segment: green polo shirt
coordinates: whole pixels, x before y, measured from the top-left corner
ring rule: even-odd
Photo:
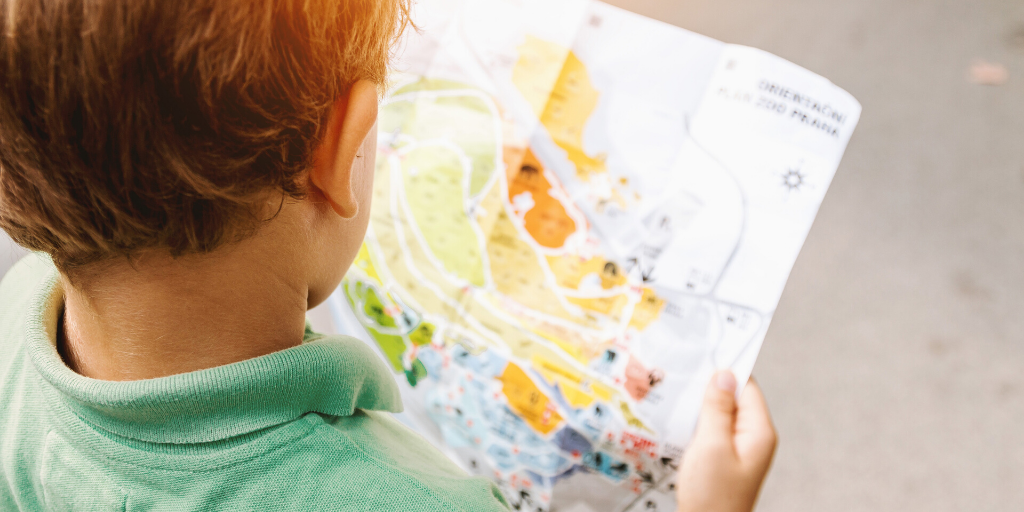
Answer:
[[[151,380],[115,382],[88,379],[65,367],[56,350],[55,334],[64,302],[56,271],[48,257],[32,254],[13,267],[0,284],[0,510],[102,511],[143,510],[243,510],[484,511],[507,510],[507,504],[493,483],[468,476],[422,438],[393,419],[389,413],[402,409],[397,386],[387,368],[365,344],[348,336],[321,336],[307,329],[303,345],[257,358],[215,368]]]

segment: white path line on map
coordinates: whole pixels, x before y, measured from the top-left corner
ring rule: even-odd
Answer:
[[[598,339],[607,339],[613,337],[615,333],[612,331],[585,327],[573,322],[558,318],[553,318],[548,315],[542,314],[533,309],[523,305],[499,292],[492,293],[494,299],[504,299],[519,304],[517,314],[522,316],[529,317],[534,321],[538,323],[544,322],[554,325],[591,337]],[[507,318],[516,318],[489,301],[480,301],[481,304],[493,314],[503,316]],[[527,332],[533,333],[527,326],[523,325],[521,321],[516,320],[516,325]],[[537,335],[533,335],[547,343],[546,339]]]
[[[452,285],[460,287],[473,286],[469,281],[453,275],[434,254],[421,230],[415,221],[416,217],[412,214],[404,184],[404,173],[401,167],[401,162],[395,163],[400,155],[405,155],[417,149],[433,147],[442,147],[455,153],[463,166],[463,174],[467,174],[467,167],[471,167],[469,159],[458,145],[444,139],[432,139],[427,141],[417,142],[404,146],[388,158],[391,165],[398,165],[399,180],[396,184],[393,177],[392,188],[398,192],[400,204],[406,218],[410,219],[409,227],[420,244],[430,262]],[[463,212],[469,219],[469,223],[477,239],[480,253],[485,288],[493,287],[489,272],[489,263],[486,259],[486,252],[485,239],[482,231],[478,224],[470,217],[466,204],[465,194],[463,194]]]
[[[731,305],[758,312],[762,324],[767,317],[769,323],[774,311],[765,315],[765,314],[747,306],[736,305],[723,301],[719,301],[714,295],[740,249],[747,230],[747,218],[749,211],[747,195],[738,178],[729,166],[715,154],[709,151],[695,138],[690,135],[690,115],[685,115],[684,120],[684,125],[691,142],[709,157],[718,163],[735,184],[742,199],[742,222],[739,234],[731,252],[718,275],[714,284],[706,294],[707,297],[724,304]],[[738,357],[743,354],[758,337],[759,331],[747,340],[737,352],[737,357],[729,363],[732,367]],[[717,360],[723,339],[719,338],[710,350],[710,354],[713,360]],[[715,316],[722,322],[719,314]]]
[[[479,191],[474,197],[474,205],[478,205],[481,201],[495,184],[499,176],[504,177],[506,172],[505,165],[500,156],[504,150],[503,148],[499,148],[498,156],[496,158],[496,166],[494,171]]]
[[[413,102],[418,99],[425,99],[432,100],[443,97],[468,96],[472,96],[482,100],[486,103],[491,100],[486,93],[473,89],[466,88],[463,89],[425,90],[412,91],[392,96],[386,99],[381,103],[381,107],[394,102],[405,101]],[[496,115],[496,110],[491,111]]]
[[[475,210],[470,192],[474,171],[472,162],[462,149],[456,145],[463,165],[463,210],[473,230],[477,237],[484,276],[485,288],[493,290],[494,286],[490,265],[489,256],[486,246],[489,234],[484,234],[475,215]],[[501,130],[497,108],[491,99],[483,95],[482,101],[490,111],[490,117],[492,121],[495,144],[495,161],[488,183],[497,174],[502,148]]]
[[[471,197],[469,195],[471,171],[466,173],[464,188],[466,199],[466,205],[470,204],[472,198],[482,197],[505,168],[501,157],[503,150],[503,142],[501,122],[501,117],[499,110],[491,97],[483,92],[473,89],[449,89],[447,90],[423,91],[414,91],[389,97],[382,103],[381,107],[396,102],[403,101],[414,102],[421,99],[433,100],[442,97],[452,97],[469,96],[481,100],[490,111],[495,142],[494,161],[494,168],[486,183],[476,195]]]
[[[716,155],[709,151],[695,138],[690,133],[690,115],[684,115],[684,126],[688,137],[697,148],[714,161],[719,164],[735,185],[737,190],[741,197],[742,211],[742,220],[739,232],[731,252],[716,279],[715,283],[705,295],[709,297],[713,296],[739,250],[745,235],[747,227],[747,217],[749,210],[747,195],[740,181],[732,170]]]
[[[399,101],[409,101],[415,104],[415,100],[435,100],[441,97],[472,97],[482,101],[489,111],[492,120],[495,145],[494,152],[495,156],[494,167],[486,185],[476,197],[481,197],[483,192],[487,191],[504,165],[501,160],[503,140],[501,130],[500,115],[497,107],[492,98],[482,92],[471,89],[457,89],[453,90],[427,91],[415,91],[394,96],[385,101],[384,105]],[[461,147],[444,139],[431,139],[422,142],[406,135],[413,147],[427,145],[436,140],[444,143],[458,154],[463,167],[463,210],[478,240],[482,267],[484,272],[485,288],[493,288],[493,283],[489,257],[486,247],[487,239],[473,213],[473,206],[469,192],[473,174],[472,162]],[[407,153],[413,149],[403,148],[398,151],[406,150],[402,154]],[[425,251],[432,256],[429,248]]]
[[[400,162],[394,156],[388,160],[391,168],[391,182],[392,186],[389,192],[392,219],[400,249],[408,271],[443,302],[454,309],[461,319],[480,331],[480,335],[498,346],[507,348],[500,336],[483,326],[479,321],[465,314],[465,309],[463,305],[453,300],[420,272],[411,259],[411,253],[403,231],[400,212],[398,192],[394,187],[394,175],[401,172]]]

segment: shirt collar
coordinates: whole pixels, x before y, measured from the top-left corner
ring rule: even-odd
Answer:
[[[63,292],[54,268],[34,294],[27,322],[27,340],[30,357],[37,371],[57,393],[61,402],[84,421],[117,435],[148,442],[181,444],[211,442],[252,432],[294,420],[309,412],[348,417],[357,409],[399,412],[401,403],[397,384],[388,369],[366,344],[349,336],[324,336],[313,333],[308,326],[302,345],[252,359],[213,368],[155,379],[121,382],[96,380],[77,374],[65,365],[56,350],[57,320],[63,309]]]

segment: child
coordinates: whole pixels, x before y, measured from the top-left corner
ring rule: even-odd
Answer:
[[[0,224],[15,241],[35,251],[8,272],[0,291],[0,510],[507,510],[507,503],[492,483],[468,476],[387,413],[401,409],[395,380],[368,347],[348,336],[321,336],[308,329],[303,315],[330,294],[355,256],[367,226],[375,156],[377,100],[392,42],[405,22],[406,0],[2,0],[0,57]],[[735,405],[736,379],[726,371],[714,377],[696,436],[683,461],[679,482],[681,510],[751,510],[774,449],[774,434],[761,396],[753,382]]]

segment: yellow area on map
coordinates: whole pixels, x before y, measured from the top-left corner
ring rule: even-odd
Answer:
[[[536,252],[531,246],[521,239],[518,231],[504,209],[500,209],[496,213],[490,226],[490,235],[487,241],[487,249],[493,282],[498,291],[529,308],[566,319],[576,318],[565,309],[547,282]],[[483,227],[490,219],[479,222]]]
[[[630,426],[631,426],[645,430],[649,432],[654,432],[644,424],[631,410],[629,406],[626,402],[622,401],[620,403],[620,409],[624,418]]]
[[[353,265],[363,271],[366,275],[368,277],[378,284],[383,283],[373,264],[366,243],[361,244]]]
[[[613,317],[619,316],[628,300],[626,294],[619,294],[609,297],[582,298],[576,297],[567,297],[568,301],[585,309]]]
[[[442,297],[457,297],[461,288],[445,279],[443,270],[431,264],[427,245],[420,243],[413,230],[415,222],[405,215],[404,209],[399,209],[396,216],[392,216],[389,206],[391,194],[395,193],[392,180],[387,152],[379,152],[378,162],[385,162],[375,175],[371,219],[372,230],[366,239],[376,240],[376,244],[369,245],[371,260],[382,280],[393,279],[398,288],[422,308],[421,312],[429,312],[450,320],[456,320],[461,317],[456,307],[444,301]],[[441,291],[440,296],[430,288]],[[400,242],[400,235],[404,237],[405,243]],[[378,251],[377,247],[391,249]]]
[[[595,394],[603,400],[608,400],[614,391],[606,385],[590,381],[579,371],[565,366],[553,360],[538,354],[533,356],[531,362],[534,368],[550,382],[558,384],[561,391],[570,405],[575,408],[588,407],[595,399]]]
[[[526,35],[524,43],[517,48],[519,57],[513,69],[512,80],[520,92],[533,108],[534,114],[540,117],[548,102],[553,88],[561,73],[562,66],[571,50],[560,45],[546,41],[530,35]]]
[[[463,184],[464,169],[458,154],[443,146],[424,146],[412,150],[405,157],[402,164],[407,203],[431,251],[444,266],[446,271],[463,279],[476,286],[484,286],[484,280],[480,244],[477,234],[472,228],[463,208]]]
[[[665,306],[666,301],[656,295],[652,289],[648,287],[644,287],[640,301],[636,304],[630,321],[629,326],[641,331],[647,328],[652,322],[656,320]]]
[[[503,383],[502,390],[506,397],[511,408],[517,413],[533,428],[541,434],[548,434],[560,425],[562,420],[550,398],[544,395],[541,391],[521,368],[515,364],[509,363],[498,380]]]
[[[583,259],[575,255],[562,255],[560,256],[548,256],[547,260],[559,286],[571,289],[579,289],[584,277],[593,274],[599,278],[602,289],[607,290],[613,287],[624,285],[628,279],[618,265],[599,256]]]
[[[607,172],[603,156],[591,156],[584,153],[582,140],[583,128],[597,105],[599,94],[592,84],[585,66],[574,53],[560,45],[527,35],[524,42],[517,48],[519,57],[513,70],[513,82],[533,108],[555,143],[567,152],[568,159],[575,164],[579,178],[587,182],[593,175]]]
[[[399,133],[421,141],[432,140],[444,140],[452,142],[470,163],[469,196],[475,196],[484,188],[497,168],[496,164],[498,155],[496,124],[497,106],[478,90],[446,80],[422,79],[404,86],[394,94],[398,97],[382,107],[378,119],[380,133],[389,134]],[[395,141],[396,147],[401,147],[405,141]]]
[[[584,353],[583,346],[568,331],[558,326],[545,322],[534,322],[534,328],[531,332],[553,343],[568,356],[584,364],[589,361],[588,354]],[[524,323],[530,324],[529,319],[525,319]]]

